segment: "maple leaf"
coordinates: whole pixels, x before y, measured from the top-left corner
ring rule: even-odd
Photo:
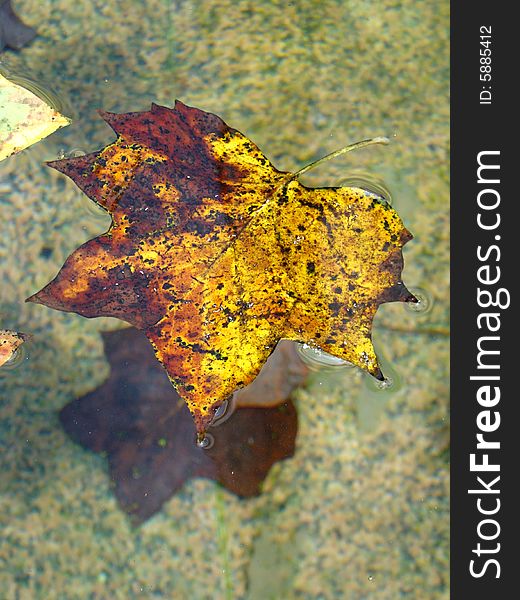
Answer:
[[[88,449],[107,454],[111,476],[115,484],[115,493],[121,507],[137,522],[142,522],[153,514],[191,478],[202,477],[213,479],[242,498],[260,494],[260,486],[274,463],[293,455],[297,430],[297,415],[295,407],[288,397],[295,387],[303,383],[307,370],[298,357],[293,343],[281,341],[253,383],[235,394],[235,410],[226,414],[209,432],[214,444],[205,450],[196,444],[196,430],[188,408],[175,391],[157,360],[145,336],[134,328],[103,333],[104,348],[111,367],[109,379],[94,391],[67,404],[60,412],[60,420],[70,437]]]
[[[124,114],[100,113],[117,134],[117,140],[100,151],[77,158],[55,161],[49,164],[70,177],[91,198],[113,216],[110,231],[84,244],[69,257],[55,279],[28,300],[88,317],[116,316],[145,331],[181,397],[187,402],[199,432],[204,433],[216,410],[236,389],[250,384],[281,338],[308,343],[356,365],[382,380],[371,338],[372,321],[378,306],[387,301],[416,301],[401,282],[402,246],[412,237],[393,208],[380,197],[361,188],[308,188],[297,181],[297,174],[278,171],[251,140],[213,114],[176,102],[174,110],[153,104],[150,111]]]

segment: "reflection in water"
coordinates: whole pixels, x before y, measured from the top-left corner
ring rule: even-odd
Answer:
[[[175,391],[164,370],[158,362],[146,337],[134,328],[103,334],[105,349],[111,368],[110,378],[96,390],[66,405],[59,415],[66,432],[77,442],[93,451],[107,453],[116,495],[121,506],[136,522],[142,522],[160,509],[163,503],[180,489],[187,480],[197,477],[212,478],[239,496],[246,497],[259,494],[261,484],[273,464],[293,455],[297,428],[296,409],[290,400],[280,398],[276,406],[269,407],[273,397],[279,397],[276,382],[280,380],[278,371],[287,372],[286,360],[276,360],[276,355],[284,357],[284,353],[276,349],[257,386],[253,383],[236,397],[244,399],[244,406],[237,400],[235,412],[226,419],[226,409],[221,411],[221,422],[202,437],[197,438],[194,423],[187,407]],[[247,404],[254,404],[259,408],[249,408]]]

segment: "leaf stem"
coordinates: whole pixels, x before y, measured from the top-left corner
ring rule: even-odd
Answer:
[[[357,142],[346,146],[327,155],[313,162],[294,173],[293,178],[295,178],[310,170],[315,168],[325,162],[335,158],[341,155],[370,145],[381,144],[386,145],[390,143],[390,140],[386,137],[376,137]]]

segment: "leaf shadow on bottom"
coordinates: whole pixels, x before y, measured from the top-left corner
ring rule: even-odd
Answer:
[[[240,497],[251,497],[260,494],[262,482],[273,464],[294,454],[297,425],[297,410],[288,396],[296,386],[303,384],[308,371],[298,357],[293,342],[282,341],[252,384],[235,394],[235,411],[217,426],[210,428],[211,447],[204,449],[196,445],[196,430],[189,410],[174,389],[165,372],[156,359],[147,338],[138,330],[131,328],[102,334],[106,353],[111,369],[109,379],[97,389],[67,404],[60,412],[60,420],[66,432],[76,442],[93,452],[106,453],[118,503],[135,524],[140,524],[151,516],[192,477],[203,477],[213,479]]]

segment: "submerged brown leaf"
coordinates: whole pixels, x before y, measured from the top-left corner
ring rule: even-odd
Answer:
[[[187,402],[199,432],[205,432],[218,407],[236,390],[252,382],[281,338],[312,344],[383,379],[371,341],[372,320],[380,303],[416,300],[401,282],[402,246],[411,238],[394,209],[378,196],[357,187],[310,189],[297,182],[297,175],[278,171],[249,139],[214,115],[177,102],[174,109],[153,105],[149,112],[121,114],[101,113],[117,134],[117,140],[99,152],[51,163],[53,167],[71,177],[86,194],[113,216],[110,231],[84,244],[69,257],[55,279],[29,300],[89,317],[116,316],[144,330],[181,397]]]
[[[0,0],[0,53],[6,46],[14,50],[18,50],[31,41],[36,35],[36,31],[31,27],[22,22],[20,18],[17,16],[12,7],[11,0]]]
[[[196,429],[188,409],[171,385],[166,374],[157,361],[145,336],[134,328],[103,334],[105,350],[111,369],[110,378],[96,390],[66,405],[60,413],[60,418],[67,433],[84,447],[107,454],[116,495],[121,506],[138,523],[150,517],[191,478],[202,477],[213,479],[242,498],[259,494],[261,484],[273,463],[293,455],[297,426],[296,409],[287,395],[304,380],[307,370],[294,352],[294,344],[286,342],[279,345],[255,381],[236,396],[234,413],[226,419],[222,417],[219,425],[210,428],[206,438],[213,446],[204,449],[196,444]]]

